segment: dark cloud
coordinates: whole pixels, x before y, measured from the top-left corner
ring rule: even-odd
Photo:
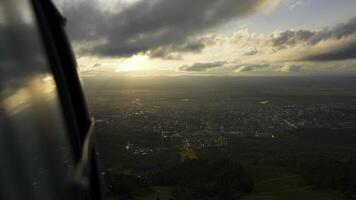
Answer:
[[[206,45],[205,45],[203,41],[190,41],[192,42],[188,42],[181,44],[174,44],[162,46],[152,49],[148,52],[148,55],[153,58],[176,59],[180,59],[181,57],[181,53],[189,52],[198,53],[202,51]]]
[[[354,17],[345,23],[337,25],[337,26],[319,31],[297,30],[299,31],[285,31],[278,34],[278,36],[271,38],[272,45],[277,51],[290,48],[299,45],[305,45],[305,51],[294,61],[330,61],[337,60],[356,59],[356,17]],[[319,45],[323,42],[323,45]]]
[[[227,62],[225,61],[216,61],[218,62],[204,63],[196,63],[192,65],[184,65],[182,66],[177,70],[182,71],[199,72],[204,71],[208,71],[209,69],[216,68],[224,66]]]
[[[352,59],[356,59],[356,37],[353,37],[354,40],[348,43],[346,43],[342,45],[336,46],[332,46],[328,49],[326,49],[322,51],[308,54],[305,54],[302,58],[302,60],[311,61],[334,61]]]
[[[299,30],[296,31],[292,30],[288,30],[280,33],[275,37],[271,39],[272,43],[274,47],[283,48],[296,45],[303,42],[310,45],[314,45],[322,41],[333,39],[341,39],[348,36],[352,35],[356,33],[356,17],[353,17],[347,22],[336,26],[332,28],[327,28],[323,30],[319,31]]]
[[[68,20],[68,29],[70,37],[75,43],[80,44],[80,53],[85,54],[93,54],[101,56],[118,57],[130,56],[137,53],[150,51],[150,55],[154,57],[169,57],[172,52],[199,52],[204,46],[204,44],[186,42],[195,38],[196,34],[232,19],[245,16],[255,12],[262,7],[266,2],[271,3],[270,0],[143,0],[131,5],[116,13],[111,12],[107,12],[98,7],[97,1],[91,0],[86,1],[78,1],[75,3],[69,2],[63,6],[64,13]]]
[[[317,33],[312,31],[306,30],[300,30],[296,31],[288,30],[278,34],[278,36],[271,39],[273,47],[275,47],[278,49],[282,49],[294,46],[302,42],[306,42],[316,34]]]
[[[322,31],[317,32],[317,34],[313,35],[308,41],[309,44],[316,44],[321,41],[329,39],[339,39],[352,35],[356,33],[356,17],[352,17],[348,22],[341,24],[338,25],[333,28],[329,29],[326,29]]]

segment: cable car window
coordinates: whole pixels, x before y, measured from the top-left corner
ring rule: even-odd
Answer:
[[[67,124],[69,128],[72,145],[74,149],[74,153],[75,161],[78,163],[81,152],[81,148],[91,124],[91,122],[84,98],[81,90],[81,86],[77,72],[77,65],[69,43],[64,32],[64,28],[66,21],[61,15],[50,1],[38,1],[34,0],[33,2],[40,29],[43,36],[44,44],[49,57],[49,60],[53,70],[58,87],[58,89],[61,101],[65,109],[63,110]]]
[[[42,45],[38,28],[30,1],[12,0],[0,1],[0,104],[0,186],[0,199],[65,199],[64,190],[69,177],[69,172],[73,165],[72,150],[67,137],[67,133],[57,93],[57,88]]]

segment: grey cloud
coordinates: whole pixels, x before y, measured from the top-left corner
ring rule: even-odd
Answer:
[[[253,50],[249,51],[243,54],[245,56],[252,56],[258,54],[258,51],[256,50]]]
[[[328,61],[337,60],[356,59],[356,40],[355,42],[356,34],[356,17],[354,17],[345,23],[337,25],[337,26],[319,31],[312,31],[304,30],[292,31],[290,30],[279,33],[277,37],[272,37],[271,41],[272,43],[272,47],[274,47],[276,52],[280,50],[286,49],[294,47],[298,45],[305,45],[306,47],[304,54],[294,61]],[[317,47],[321,42],[325,42],[333,40],[336,41],[323,46],[323,49],[319,49],[319,51],[311,51],[312,47]],[[343,40],[351,39],[348,37],[353,37],[353,39],[348,42],[343,42]]]
[[[278,49],[282,49],[290,47],[295,45],[301,42],[306,42],[316,34],[317,33],[312,31],[306,30],[302,30],[294,31],[289,30],[282,32],[276,37],[271,39],[273,47],[277,47]]]
[[[281,71],[286,72],[297,72],[301,71],[302,67],[301,69],[301,66],[295,65],[286,65],[282,67],[281,70]]]
[[[190,51],[197,52],[204,47],[200,44],[180,46],[190,40],[194,40],[195,35],[203,31],[232,19],[245,16],[255,12],[270,0],[171,0],[143,0],[131,5],[116,13],[110,12],[105,12],[99,8],[95,0],[87,0],[74,3],[70,2],[63,4],[63,11],[68,20],[68,29],[70,37],[76,44],[82,44],[80,53],[85,54],[92,54],[101,56],[118,57],[130,56],[137,53],[151,51],[150,56],[168,56],[175,51],[181,52]],[[83,44],[90,44],[84,47]]]
[[[213,68],[216,68],[224,66],[227,62],[225,61],[216,61],[218,62],[204,63],[196,63],[192,65],[184,65],[182,66],[177,70],[182,71],[199,72],[206,71]]]
[[[174,44],[162,46],[153,49],[148,52],[148,55],[153,58],[176,59],[180,59],[182,53],[190,52],[194,53],[198,53],[202,51],[206,45],[201,41],[188,41],[188,42],[181,44]]]
[[[100,68],[102,65],[98,63],[97,63],[93,65],[92,68]]]
[[[322,41],[330,39],[340,39],[351,35],[356,33],[356,17],[353,17],[347,22],[336,26],[330,29],[326,29],[319,31],[299,30],[295,31],[293,30],[289,30],[279,33],[278,36],[271,39],[272,43],[274,47],[283,48],[290,46],[294,46],[300,43],[300,42],[304,42],[310,45],[314,45]]]
[[[243,64],[245,65],[241,65],[237,66],[235,72],[246,72],[253,71],[257,69],[266,68],[272,66],[269,64]]]
[[[339,39],[352,35],[356,33],[356,16],[352,18],[347,22],[342,24],[340,24],[331,29],[326,29],[322,31],[320,31],[308,40],[308,43],[311,44],[315,44],[323,40],[332,39]]]
[[[320,52],[315,53],[307,54],[302,57],[302,60],[311,61],[335,61],[340,60],[355,59],[356,57],[356,40],[353,41],[342,46],[334,47],[331,46],[331,48],[327,50]]]
[[[238,67],[235,71],[236,72],[244,72],[253,71],[254,69],[254,67],[252,66],[240,66],[242,67]]]

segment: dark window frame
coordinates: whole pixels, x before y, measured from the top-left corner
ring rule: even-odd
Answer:
[[[64,28],[66,20],[62,16],[55,7],[51,1],[47,0],[31,0],[36,16],[41,36],[51,69],[55,79],[58,93],[68,132],[69,139],[72,146],[74,160],[76,164],[73,176],[73,190],[74,199],[102,199],[101,186],[97,161],[97,153],[95,148],[94,129],[94,120],[90,117],[77,72],[77,64],[72,49],[66,36]]]
[[[88,130],[91,122],[79,80],[76,67],[77,67],[72,51],[64,31],[65,20],[50,1],[44,0],[32,0],[38,23],[41,33],[43,42],[48,58],[56,83],[63,112],[66,122],[70,139],[73,147],[75,163],[78,163],[81,157],[81,150]]]

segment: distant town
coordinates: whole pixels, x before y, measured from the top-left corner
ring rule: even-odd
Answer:
[[[285,199],[285,196],[303,199],[356,199],[356,184],[353,173],[355,168],[356,152],[356,79],[272,78],[202,78],[182,77],[166,78],[147,79],[125,79],[126,86],[120,86],[116,80],[98,80],[89,84],[87,92],[89,101],[89,106],[96,117],[97,139],[101,160],[102,171],[109,196],[119,196],[123,199],[159,199],[163,200],[176,199],[221,199],[216,192],[208,195],[205,191],[218,191],[222,183],[225,188],[230,188],[228,194],[237,199]],[[235,189],[226,186],[231,181],[238,181]],[[195,178],[189,178],[195,173]],[[231,179],[233,173],[235,178]]]
[[[243,137],[266,138],[274,138],[279,134],[293,130],[304,129],[316,129],[320,128],[334,130],[356,129],[356,122],[353,114],[348,113],[344,105],[335,103],[306,105],[300,104],[290,104],[284,105],[276,104],[272,101],[249,102],[248,104],[234,103],[230,103],[224,109],[224,105],[218,104],[213,104],[206,109],[195,112],[193,106],[189,104],[197,105],[191,99],[176,99],[172,101],[178,104],[187,104],[187,106],[169,108],[161,106],[167,103],[165,99],[152,101],[139,99],[134,99],[128,102],[120,102],[120,108],[116,113],[108,118],[96,119],[97,124],[108,124],[134,123],[131,127],[137,132],[152,132],[160,136],[162,145],[168,140],[179,141],[188,147],[201,148],[219,146],[225,146],[228,142],[226,135],[232,135]],[[140,147],[128,141],[127,149],[138,154],[146,155],[154,151],[154,149]],[[351,109],[356,109],[356,105],[348,108]]]

